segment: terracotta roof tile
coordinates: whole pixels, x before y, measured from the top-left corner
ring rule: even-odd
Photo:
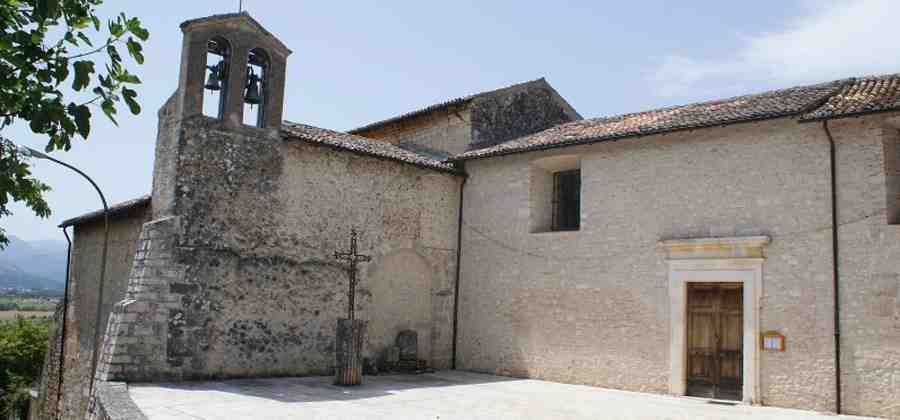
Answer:
[[[286,138],[299,140],[318,145],[326,146],[359,154],[387,159],[430,169],[446,172],[456,172],[454,166],[446,162],[401,148],[385,142],[370,139],[352,134],[345,133],[292,122],[285,122],[282,128],[282,133]]]
[[[460,161],[551,148],[682,130],[797,115],[820,104],[841,87],[844,81],[835,81],[827,83],[785,89],[725,99],[609,117],[581,120],[559,125],[538,133],[505,142],[488,148],[473,150],[452,157],[450,161]]]
[[[812,111],[805,114],[802,119],[806,121],[837,118],[893,110],[900,108],[900,74],[885,75],[848,79],[841,89],[829,98],[824,104]]]

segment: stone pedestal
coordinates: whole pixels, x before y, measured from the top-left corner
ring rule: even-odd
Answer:
[[[336,369],[335,384],[348,386],[355,385],[360,385],[362,381],[362,352],[367,322],[360,320],[339,319],[337,324],[336,345]]]

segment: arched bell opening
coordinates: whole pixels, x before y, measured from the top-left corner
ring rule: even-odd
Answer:
[[[206,66],[206,76],[204,85],[203,106],[203,115],[221,119],[224,117],[224,112],[228,94],[228,74],[230,66],[231,49],[229,44],[223,37],[214,37],[207,42]]]
[[[268,93],[270,60],[265,51],[259,48],[255,48],[249,52],[246,74],[247,72],[243,95],[244,104],[243,119],[244,124],[259,127],[264,127],[268,102]]]

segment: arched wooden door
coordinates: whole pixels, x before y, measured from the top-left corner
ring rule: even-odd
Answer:
[[[742,376],[743,296],[742,284],[738,283],[689,283],[687,305],[687,395],[720,399],[741,400],[743,380]]]

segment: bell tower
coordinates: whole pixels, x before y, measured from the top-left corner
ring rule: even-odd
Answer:
[[[203,115],[220,120],[225,127],[251,126],[277,133],[282,123],[286,61],[291,52],[288,48],[245,12],[219,15],[186,21],[180,25],[184,35],[176,108],[181,118]]]
[[[192,190],[188,183],[204,174],[196,172],[197,162],[192,159],[208,159],[204,164],[213,164],[211,151],[223,152],[228,139],[243,139],[236,145],[258,152],[280,141],[284,97],[286,62],[291,52],[286,46],[247,13],[233,13],[206,17],[187,21],[181,24],[183,39],[178,88],[159,112],[159,124],[155,154],[152,201],[154,218],[178,214],[179,191]],[[251,154],[237,160],[247,163]],[[194,150],[202,142],[206,149]]]

